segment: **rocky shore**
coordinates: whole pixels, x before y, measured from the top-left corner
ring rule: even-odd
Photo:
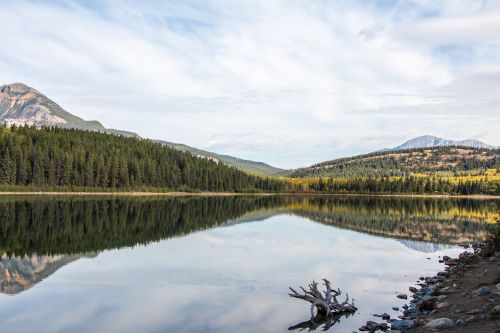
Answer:
[[[392,309],[402,313],[397,318],[391,318],[389,314],[373,314],[381,320],[371,321],[360,327],[358,331],[377,332],[383,331],[394,332],[408,331],[413,333],[430,332],[456,332],[463,333],[470,332],[479,333],[500,332],[500,252],[498,252],[498,238],[493,237],[487,243],[477,244],[465,250],[458,258],[452,258],[445,256],[439,260],[445,264],[445,269],[432,277],[420,277],[415,286],[409,287],[409,294],[398,294],[398,298],[410,300],[401,309],[397,308]]]

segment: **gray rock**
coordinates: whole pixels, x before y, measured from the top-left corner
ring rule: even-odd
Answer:
[[[500,313],[500,305],[496,305],[491,311],[491,313],[495,315],[499,315]]]
[[[475,308],[473,309],[472,309],[466,312],[466,314],[470,315],[477,314],[482,312],[482,310]]]
[[[456,323],[452,320],[448,318],[437,318],[439,319],[434,319],[428,322],[425,326],[427,328],[436,330],[452,328],[456,326]]]
[[[491,294],[491,289],[489,287],[485,286],[482,287],[476,291],[477,295],[480,296],[486,296]]]
[[[466,323],[470,323],[476,321],[476,317],[474,316],[470,316],[466,317],[465,321]]]
[[[458,260],[454,259],[450,259],[445,261],[445,265],[452,266],[454,266],[458,264]]]
[[[408,297],[406,294],[399,294],[398,293],[397,298],[404,299],[406,300]]]
[[[378,329],[379,328],[379,324],[373,321],[367,321],[366,325],[364,326],[367,327],[369,331],[374,331]]]
[[[487,314],[481,314],[480,316],[479,314],[479,319],[482,320],[486,320],[490,318],[491,317]]]
[[[437,299],[437,297],[429,296],[424,296],[421,301],[419,301],[417,305],[418,309],[423,310],[433,310],[435,307]]]
[[[437,304],[436,307],[437,308],[442,308],[446,307],[450,305],[448,302],[441,302]]]
[[[435,292],[436,288],[436,286],[434,285],[429,285],[428,287],[427,285],[426,292],[426,293],[431,294],[433,294]]]
[[[397,311],[399,311],[399,307],[392,307],[392,310]]]
[[[455,322],[457,326],[460,326],[465,325],[465,321],[463,319],[459,319]]]
[[[450,260],[452,258],[446,255],[441,258],[446,261],[446,260]]]
[[[383,313],[381,317],[383,320],[388,320],[390,319],[390,315],[386,313]]]
[[[391,323],[391,330],[410,329],[414,327],[414,323],[413,320],[397,320]]]
[[[419,290],[415,287],[409,287],[409,291],[413,293],[415,293]]]

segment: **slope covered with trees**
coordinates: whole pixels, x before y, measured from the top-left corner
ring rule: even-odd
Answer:
[[[200,191],[223,192],[313,192],[348,194],[457,194],[461,195],[482,194],[500,195],[500,176],[497,150],[449,147],[410,151],[377,153],[322,163],[310,168],[296,170],[291,178],[254,176],[208,158],[199,157],[187,152],[183,152],[149,140],[75,129],[20,127],[0,127],[0,190],[49,190],[78,191],[82,190],[103,191]]]
[[[126,136],[141,137],[135,133],[121,130],[106,128],[98,121],[87,121],[68,112],[55,102],[35,89],[28,86],[22,83],[14,83],[0,86],[0,123],[14,124],[19,126],[24,125],[34,125],[38,127],[47,126],[65,128],[70,128],[95,131]],[[157,140],[161,143],[175,149],[190,153],[193,155],[215,160],[243,171],[249,173],[268,176],[282,174],[285,170],[271,166],[265,163],[242,159],[227,155],[223,155],[199,149],[182,144]]]
[[[169,148],[148,140],[107,134],[99,132],[56,128],[14,127],[9,128],[1,126],[0,131],[0,184],[5,185],[29,186],[50,188],[75,187],[110,189],[145,189],[215,191],[279,191],[285,189],[287,183],[279,180],[252,176],[236,169],[205,158],[199,158],[188,153]]]
[[[500,149],[473,148],[469,147],[434,147],[429,148],[376,152],[368,154],[322,162],[309,167],[293,170],[289,175],[294,178],[317,177],[341,177],[345,178],[362,177],[378,177],[407,176],[417,173],[433,174],[446,172],[456,174],[467,172],[472,170],[485,171],[489,169],[500,167]]]
[[[175,143],[159,140],[158,142],[167,146],[181,151],[188,152],[195,156],[207,158],[234,167],[242,171],[252,174],[268,176],[278,176],[284,174],[286,170],[274,167],[265,163],[242,159],[228,155],[219,154],[185,145],[183,144]]]

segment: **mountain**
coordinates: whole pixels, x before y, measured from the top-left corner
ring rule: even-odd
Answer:
[[[226,164],[227,165],[233,166],[245,172],[253,174],[258,174],[270,176],[275,176],[284,174],[286,171],[283,169],[277,168],[262,162],[257,162],[249,160],[246,160],[231,156],[219,154],[199,149],[182,144],[169,142],[165,141],[158,141],[160,143],[172,148],[183,151],[188,152],[196,156],[205,158]]]
[[[36,90],[21,83],[11,84],[0,86],[0,123],[5,123],[10,126],[15,125],[55,126],[66,128],[73,128],[85,130],[93,130],[128,136],[137,136],[137,134],[129,132],[112,129],[106,129],[99,121],[86,121],[66,111],[60,106]]]
[[[413,173],[430,173],[441,171],[461,172],[476,169],[484,170],[500,166],[499,148],[474,139],[458,140],[453,140],[427,135],[409,140],[393,148],[387,148],[371,153],[351,157],[341,158],[323,162],[307,167],[291,170],[286,174],[293,178],[324,177],[340,177],[344,178],[361,177],[401,176]]]
[[[402,144],[393,148],[383,149],[383,151],[392,150],[414,149],[419,148],[441,147],[446,146],[457,146],[477,148],[493,149],[497,147],[487,144],[475,139],[457,140],[451,140],[433,136],[427,135],[409,140]]]
[[[500,150],[482,148],[446,146],[400,150],[388,150],[350,157],[337,159],[316,164],[309,167],[292,170],[288,175],[294,178],[327,177],[353,178],[361,177],[403,176],[418,173],[432,174],[436,172],[446,172],[461,173],[472,170],[485,170],[500,167]]]
[[[65,128],[73,128],[85,130],[98,131],[112,134],[135,137],[140,137],[136,133],[125,131],[105,128],[99,121],[87,121],[68,112],[56,103],[35,89],[28,86],[22,83],[14,83],[0,86],[0,123],[4,123],[9,126],[18,125],[55,126]],[[267,175],[275,175],[282,174],[285,170],[276,168],[264,163],[241,159],[227,155],[222,155],[181,144],[162,141],[157,141],[172,148],[191,153],[196,156],[214,160],[236,168],[249,173]]]

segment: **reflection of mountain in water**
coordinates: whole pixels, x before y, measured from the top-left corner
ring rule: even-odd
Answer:
[[[446,248],[450,244],[466,243],[485,237],[492,220],[498,219],[500,201],[414,199],[314,196],[303,197],[295,196],[233,196],[225,197],[167,198],[87,197],[74,198],[0,197],[0,293],[15,294],[31,287],[55,272],[61,267],[86,255],[80,253],[96,253],[102,250],[144,244],[217,226],[265,220],[277,214],[294,214],[330,226],[381,236],[397,238],[407,247],[424,252],[432,252]]]
[[[16,294],[21,292],[30,288],[56,271],[63,266],[82,257],[77,255],[72,256],[64,255],[56,255],[54,256],[43,256],[19,257],[9,258],[3,255],[0,259],[0,292],[8,294]]]
[[[408,248],[409,248],[416,251],[427,253],[431,253],[448,249],[455,247],[452,245],[441,244],[435,243],[418,241],[406,240],[399,240],[400,244],[401,243]]]

